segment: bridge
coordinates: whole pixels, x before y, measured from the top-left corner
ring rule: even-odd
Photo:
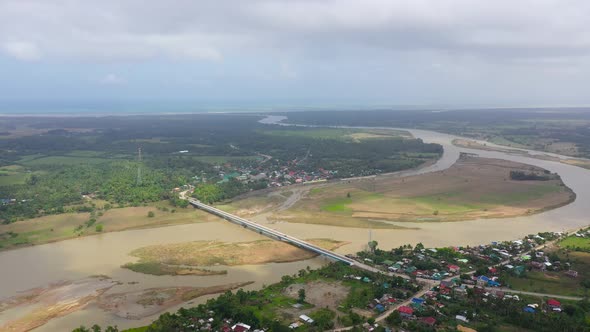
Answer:
[[[299,247],[316,253],[337,261],[343,262],[350,265],[364,265],[352,259],[340,254],[322,248],[305,241],[295,238],[259,224],[218,209],[192,198],[188,198],[188,202],[195,207],[202,210],[259,233],[259,234],[267,236],[271,238],[286,242]]]

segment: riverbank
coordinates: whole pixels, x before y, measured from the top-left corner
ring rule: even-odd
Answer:
[[[54,242],[112,232],[117,232],[136,229],[162,227],[184,224],[207,222],[217,220],[214,216],[190,207],[186,208],[173,207],[166,200],[139,207],[129,207],[105,209],[99,207],[97,213],[93,216],[89,213],[71,213],[45,216],[37,218],[15,222],[10,224],[0,224],[0,251],[8,250]],[[88,224],[91,218],[97,219],[94,223]],[[148,216],[149,212],[153,212],[153,217]]]

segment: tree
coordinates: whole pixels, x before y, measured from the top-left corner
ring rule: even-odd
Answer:
[[[395,310],[397,311],[392,312],[388,317],[387,315],[386,321],[389,325],[394,326],[401,324],[402,320],[399,311]]]
[[[155,217],[155,213],[153,211],[149,211],[147,215],[150,219],[151,218]]]
[[[95,227],[95,231],[98,232],[102,232],[103,230],[103,225],[101,224],[97,224]]]
[[[300,303],[304,303],[306,298],[306,294],[305,289],[301,288],[298,292],[298,302]]]
[[[378,242],[374,240],[369,242],[368,241],[368,245],[371,251],[372,252],[374,253],[378,245]]]
[[[351,199],[349,198],[351,198],[351,194],[349,191],[347,194],[347,198]]]

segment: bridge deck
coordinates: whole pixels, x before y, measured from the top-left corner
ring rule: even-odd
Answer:
[[[197,208],[218,216],[235,223],[254,230],[260,233],[292,244],[302,248],[330,258],[339,261],[346,263],[350,265],[355,265],[356,261],[345,256],[317,246],[305,241],[301,240],[280,232],[226,212],[203,203],[195,199],[188,199],[189,203]]]

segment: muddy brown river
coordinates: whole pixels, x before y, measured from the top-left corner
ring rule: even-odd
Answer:
[[[127,254],[134,249],[148,245],[203,240],[217,240],[229,242],[238,242],[262,239],[260,235],[224,221],[109,233],[4,252],[0,252],[0,299],[16,295],[22,291],[61,280],[75,280],[94,275],[107,275],[122,283],[113,287],[107,293],[116,293],[156,287],[181,286],[203,287],[245,281],[256,281],[247,289],[259,289],[265,284],[276,282],[285,274],[293,274],[306,266],[317,267],[328,262],[323,257],[299,262],[250,266],[224,267],[229,274],[218,276],[150,276],[119,268],[122,264],[136,260]],[[426,141],[444,145],[444,154],[436,164],[422,169],[401,172],[393,176],[406,176],[447,169],[458,159],[460,152],[476,153],[482,157],[504,159],[538,166],[559,174],[566,185],[578,195],[576,201],[564,207],[531,216],[501,219],[488,219],[448,223],[434,222],[402,223],[402,227],[414,227],[419,229],[382,229],[372,231],[372,238],[378,241],[381,248],[392,248],[404,244],[421,242],[428,246],[473,245],[519,238],[527,234],[543,231],[563,231],[588,225],[590,212],[590,171],[582,168],[561,163],[500,152],[473,150],[452,145],[455,136],[428,131],[403,129]],[[368,239],[368,230],[305,224],[278,223],[266,225],[301,239],[322,237],[352,242],[336,251],[344,253],[354,252],[364,247]],[[120,329],[145,325],[154,320],[158,314],[139,320],[132,320],[116,317],[92,304],[82,310],[50,321],[34,331],[68,331],[83,324],[118,325]],[[0,313],[0,326],[26,312],[27,308],[20,307]],[[270,116],[264,122],[277,123],[285,118]],[[202,302],[210,297],[203,297],[182,305],[186,306]],[[553,157],[569,158],[552,154]],[[180,305],[168,310],[175,311]]]

